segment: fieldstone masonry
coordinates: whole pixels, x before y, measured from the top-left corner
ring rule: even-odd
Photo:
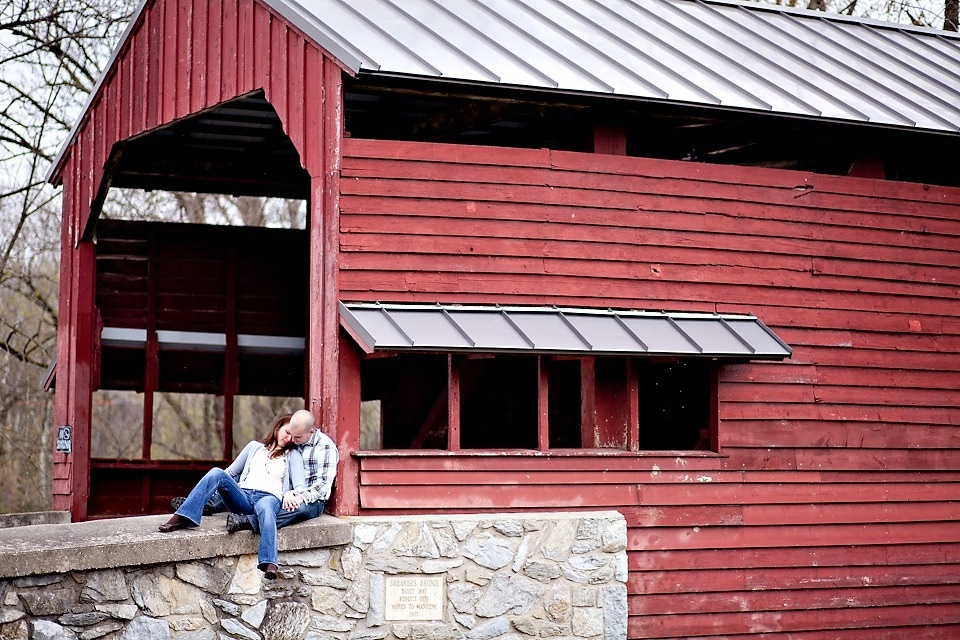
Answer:
[[[129,566],[0,579],[0,640],[230,640],[531,640],[541,638],[600,640],[626,640],[626,524],[617,512],[398,517],[389,519],[350,518],[353,541],[345,545],[280,552],[281,578],[263,582],[254,554],[221,556],[164,564]],[[413,584],[426,585],[417,592],[392,591]],[[426,576],[439,576],[441,580],[418,580]],[[396,603],[412,602],[410,609]],[[438,619],[417,619],[424,614]]]

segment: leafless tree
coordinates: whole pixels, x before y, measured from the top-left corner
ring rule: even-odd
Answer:
[[[0,496],[0,512],[42,509],[49,503],[50,435],[52,427],[52,395],[42,391],[43,376],[55,353],[57,310],[59,223],[59,194],[44,181],[52,159],[96,81],[100,71],[130,14],[132,3],[101,0],[8,0],[0,4],[0,310],[0,482],[5,489]]]

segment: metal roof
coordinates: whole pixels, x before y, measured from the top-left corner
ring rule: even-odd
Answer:
[[[578,308],[341,303],[340,310],[341,322],[365,351],[437,351],[609,355],[673,356],[744,359],[782,359],[791,356],[792,350],[757,318],[751,315],[622,311]]]
[[[299,0],[266,0],[273,7],[356,73],[377,73],[615,96],[949,132],[960,131],[960,36],[947,32],[749,2],[685,0]]]

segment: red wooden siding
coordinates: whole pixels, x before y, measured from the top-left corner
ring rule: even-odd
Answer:
[[[960,190],[783,171],[532,150],[477,148],[345,139],[340,200],[340,297],[352,301],[543,304],[756,313],[795,349],[784,363],[755,363],[722,367],[719,386],[720,456],[600,454],[586,456],[476,453],[402,454],[383,452],[360,456],[360,514],[614,508],[626,514],[628,530],[630,638],[872,638],[943,638],[960,633]]]
[[[340,128],[340,67],[317,46],[259,3],[246,0],[154,0],[144,8],[84,115],[57,171],[64,181],[64,218],[60,323],[68,329],[58,336],[56,423],[74,425],[76,443],[82,443],[81,433],[89,430],[89,373],[83,370],[91,360],[92,326],[88,318],[93,312],[93,268],[88,236],[108,186],[106,172],[115,144],[261,88],[283,122],[285,130],[300,153],[302,163],[318,185],[311,206],[312,224],[329,238],[337,216],[328,214],[336,200],[325,197],[335,191],[336,154]],[[85,451],[75,450],[71,456],[57,455],[52,508],[71,510],[75,519],[85,519],[89,461]],[[313,376],[336,388],[336,341],[316,335],[310,341],[311,370],[326,370],[326,376]],[[313,249],[323,257],[311,266],[313,281],[335,283],[335,275],[321,273],[337,260],[323,255],[324,245]],[[311,326],[321,326],[319,304],[311,304]],[[321,391],[319,381],[310,387],[311,403],[316,405]],[[336,335],[335,319],[327,319],[328,335]]]

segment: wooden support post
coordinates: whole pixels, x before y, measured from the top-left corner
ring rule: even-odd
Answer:
[[[142,459],[146,461],[151,459],[153,415],[154,407],[154,396],[158,387],[159,373],[159,348],[156,328],[159,249],[157,245],[159,241],[154,235],[149,240],[147,275],[148,286],[145,359],[143,410]]]
[[[339,422],[337,426],[335,442],[341,454],[334,496],[328,509],[339,515],[358,515],[360,506],[359,490],[360,476],[360,467],[358,459],[347,452],[360,450],[361,366],[360,350],[344,332],[340,332],[339,367],[340,372],[337,398]]]
[[[74,275],[76,295],[74,320],[76,328],[76,339],[73,380],[74,388],[70,422],[74,425],[73,452],[73,506],[71,510],[76,521],[87,519],[90,490],[90,467],[92,391],[91,366],[94,352],[95,262],[95,246],[92,240],[82,240],[77,247],[77,269]]]
[[[627,373],[628,377],[628,420],[627,449],[630,451],[639,451],[639,415],[640,411],[639,392],[639,368],[635,359],[629,359]]]
[[[545,356],[539,356],[537,359],[538,367],[538,449],[542,451],[548,450],[550,446],[549,433],[549,374],[550,360]]]
[[[598,124],[594,126],[593,153],[616,155],[626,155],[626,128],[622,125],[602,124]]]
[[[239,380],[239,355],[237,331],[237,270],[237,248],[235,238],[228,247],[226,270],[226,314],[224,368],[222,385],[223,407],[222,442],[222,460],[228,460],[233,458],[233,430],[234,398],[238,390]]]
[[[597,440],[596,427],[596,394],[595,357],[584,357],[581,364],[581,448],[595,448]]]
[[[448,439],[447,448],[451,451],[459,451],[461,436],[460,428],[461,402],[461,373],[463,361],[455,358],[450,353],[447,357],[448,363]]]

